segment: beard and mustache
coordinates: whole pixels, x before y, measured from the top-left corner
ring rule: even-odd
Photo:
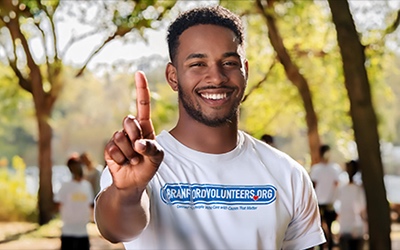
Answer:
[[[187,113],[195,120],[205,125],[212,127],[217,127],[222,126],[226,124],[230,124],[237,121],[239,110],[239,106],[242,98],[238,98],[235,102],[230,111],[223,116],[219,117],[210,117],[205,115],[202,111],[200,105],[196,105],[191,101],[189,96],[185,94],[180,84],[178,82],[178,96],[179,100]]]

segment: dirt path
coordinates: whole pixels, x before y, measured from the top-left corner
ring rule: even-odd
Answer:
[[[56,250],[60,249],[60,229],[58,222],[56,222],[44,229],[34,230],[38,228],[36,224],[28,223],[15,222],[11,223],[0,223],[0,245],[0,250]],[[91,250],[124,250],[123,244],[112,244],[101,237],[97,230],[96,226],[92,223],[88,224],[88,229],[91,246]]]
[[[56,250],[60,249],[60,222],[57,221],[38,229],[37,224],[31,223],[18,222],[4,223],[0,222],[0,250]],[[123,244],[112,244],[101,237],[97,230],[97,227],[92,223],[88,224],[88,229],[91,245],[91,250],[124,250]],[[400,250],[400,223],[393,223],[391,235],[392,243],[392,250]],[[368,244],[366,243],[363,248],[368,250]],[[335,246],[335,250],[340,249]]]

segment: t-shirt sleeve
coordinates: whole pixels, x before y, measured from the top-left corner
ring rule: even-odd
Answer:
[[[336,177],[335,175],[336,181],[340,181],[342,172],[343,172],[339,164],[335,163],[334,166],[336,173]]]
[[[295,203],[294,208],[294,214],[286,232],[283,244],[283,249],[305,249],[324,243],[325,239],[321,226],[320,218],[317,200],[310,178],[304,169],[304,171],[300,170],[301,173],[298,180],[294,182],[299,184],[295,186],[294,199]]]
[[[105,167],[103,171],[100,178],[100,191],[101,191],[108,187],[112,184],[112,177],[108,167]]]
[[[90,202],[90,204],[93,204],[94,196],[93,190],[91,185],[90,183],[86,181],[85,185],[87,196],[88,194],[88,199]]]
[[[319,177],[316,175],[318,175],[317,171],[318,172],[315,166],[313,166],[312,165],[311,170],[309,175],[312,181],[317,181],[315,180]]]
[[[63,200],[65,196],[65,184],[63,184],[57,193],[56,192],[53,198],[54,202],[59,203],[63,203]]]

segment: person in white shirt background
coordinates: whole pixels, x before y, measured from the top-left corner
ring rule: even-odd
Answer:
[[[340,180],[340,175],[342,171],[340,166],[336,163],[331,161],[331,150],[330,146],[325,144],[320,146],[320,162],[314,164],[311,168],[310,174],[316,193],[320,210],[322,224],[327,240],[328,249],[332,249],[334,244],[332,232],[332,224],[336,219],[337,215],[333,206],[336,198],[337,190]],[[319,246],[322,250],[323,245]]]
[[[354,182],[354,177],[359,169],[357,161],[352,160],[347,162],[346,163],[346,169],[349,179],[349,183],[340,187],[338,191],[337,198],[335,204],[335,208],[337,212],[338,216],[337,220],[340,226],[339,233],[339,242],[341,250],[359,250],[363,249],[364,237],[366,233],[366,220],[367,220],[365,192],[362,186]]]
[[[83,178],[83,167],[79,155],[72,155],[67,162],[67,166],[71,172],[72,178],[70,181],[63,183],[60,189],[56,194],[54,198],[57,207],[60,212],[61,218],[63,224],[61,230],[61,250],[86,250],[90,249],[90,243],[87,228],[87,224],[90,220],[94,197],[91,185],[88,181]]]

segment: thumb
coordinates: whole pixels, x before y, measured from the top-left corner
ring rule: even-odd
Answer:
[[[146,162],[146,158],[156,167],[158,168],[162,161],[164,156],[164,151],[160,145],[154,140],[148,139],[139,139],[141,140],[136,140],[134,144],[134,149],[135,151],[143,156]]]

